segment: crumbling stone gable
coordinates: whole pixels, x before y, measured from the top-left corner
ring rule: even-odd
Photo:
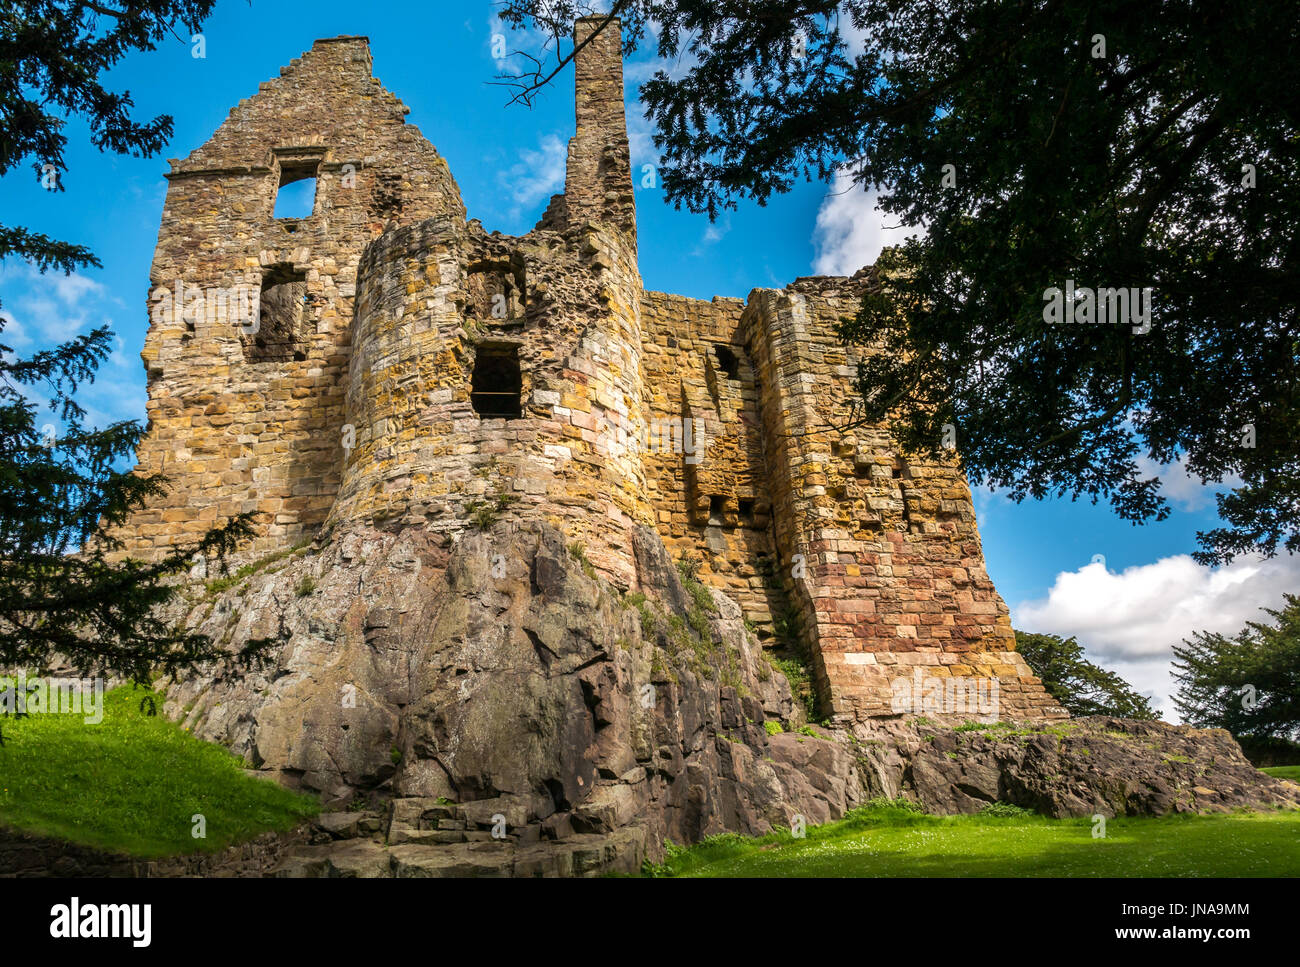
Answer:
[[[341,477],[344,388],[358,263],[365,244],[387,229],[440,214],[465,216],[457,187],[444,160],[404,118],[408,109],[371,76],[371,58],[365,37],[340,37],[320,41],[234,109],[210,140],[182,161],[173,160],[149,287],[150,326],[142,355],[147,370],[149,427],[137,453],[140,471],[166,473],[173,490],[130,522],[126,552],[142,558],[200,534],[217,521],[245,511],[257,514],[257,551],[292,543],[319,526],[333,502]],[[308,172],[317,178],[314,211],[304,219],[275,219],[272,212],[281,181]]]
[[[837,320],[854,312],[869,277],[800,279],[784,290],[756,289],[745,299],[698,300],[644,290],[640,275],[617,29],[587,39],[601,18],[584,18],[575,28],[576,132],[569,146],[566,186],[531,233],[517,237],[488,232],[467,216],[447,164],[405,119],[406,109],[373,78],[365,38],[324,39],[236,108],[210,141],[173,166],[151,278],[151,324],[145,347],[151,426],[138,451],[139,469],[167,473],[174,490],[129,522],[126,552],[147,558],[239,512],[256,514],[255,554],[364,527],[447,532],[542,521],[562,529],[583,561],[620,589],[637,590],[645,565],[635,550],[653,527],[673,556],[698,559],[700,579],[735,599],[764,643],[795,635],[810,656],[826,709],[843,721],[898,715],[894,685],[911,678],[999,682],[1002,717],[1063,716],[1016,653],[1006,609],[985,571],[969,492],[956,462],[902,454],[885,426],[847,427],[856,364],[834,334]],[[305,176],[317,178],[313,212],[300,220],[273,217],[277,189]]]

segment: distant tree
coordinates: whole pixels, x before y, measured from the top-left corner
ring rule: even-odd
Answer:
[[[1300,551],[1300,334],[1300,98],[1300,21],[1293,4],[1251,0],[1228,4],[1183,0],[1146,4],[1122,0],[774,0],[615,0],[627,52],[647,41],[682,71],[660,71],[639,88],[662,155],[660,175],[667,202],[715,217],[744,198],[763,203],[799,180],[847,172],[863,190],[879,186],[879,207],[897,223],[925,227],[924,236],[885,253],[877,263],[880,285],[842,329],[845,340],[878,346],[860,372],[858,420],[887,420],[908,450],[935,454],[952,437],[971,481],[1005,488],[1015,500],[1053,495],[1107,499],[1121,517],[1138,522],[1167,516],[1158,478],[1143,470],[1143,456],[1163,464],[1178,458],[1197,479],[1234,485],[1217,500],[1224,526],[1199,534],[1206,564],[1249,551]],[[507,0],[501,17],[552,34],[557,59],[513,79],[517,99],[529,102],[571,55],[561,44],[574,17],[598,5],[574,0]],[[1117,296],[1107,324],[1048,324],[1046,296],[1069,286],[1151,294],[1151,322],[1121,322]]]
[[[0,345],[0,668],[45,669],[53,660],[69,661],[89,672],[102,672],[147,684],[155,673],[173,673],[201,661],[229,659],[230,655],[201,635],[173,628],[157,612],[177,591],[172,578],[189,570],[196,555],[221,559],[251,530],[247,517],[238,517],[212,530],[197,543],[179,546],[156,562],[109,560],[121,544],[111,536],[111,528],[124,522],[129,512],[164,490],[163,479],[118,469],[118,464],[131,458],[142,429],[134,422],[119,422],[102,429],[84,428],[84,413],[72,395],[109,353],[111,333],[102,327],[54,349],[18,359],[7,346]],[[45,390],[63,427],[56,436],[53,424],[38,425],[38,409],[23,390],[36,385]],[[257,640],[235,657],[243,662],[258,657],[267,643]]]
[[[110,530],[165,486],[162,478],[124,472],[143,430],[134,422],[118,422],[102,429],[87,428],[74,395],[111,351],[112,333],[105,326],[24,358],[0,343],[0,668],[43,669],[56,660],[146,684],[158,672],[171,673],[205,660],[256,661],[268,643],[258,640],[233,657],[202,636],[169,627],[157,612],[175,593],[173,578],[187,570],[196,554],[220,559],[251,531],[247,517],[235,518],[153,563],[111,559],[120,546]],[[152,156],[172,137],[172,119],[164,116],[139,125],[129,117],[130,95],[104,89],[99,76],[132,50],[150,50],[179,24],[196,33],[213,5],[209,0],[82,3],[0,1],[0,175],[32,156],[36,176],[53,190],[62,190],[66,118],[79,115],[89,123],[95,146],[121,154]],[[100,264],[87,248],[19,226],[0,226],[0,257],[24,258],[42,272]],[[35,394],[44,395],[60,428],[39,421]]]
[[[1300,596],[1286,594],[1281,610],[1264,609],[1274,622],[1250,622],[1233,637],[1199,631],[1174,649],[1175,680],[1180,684],[1173,701],[1183,720],[1196,726],[1224,728],[1236,736],[1264,739],[1300,739]]]
[[[1047,690],[1073,716],[1108,715],[1133,719],[1154,719],[1158,717],[1149,704],[1148,699],[1140,695],[1118,675],[1089,661],[1075,638],[1063,639],[1056,635],[1015,631],[1017,649]]]

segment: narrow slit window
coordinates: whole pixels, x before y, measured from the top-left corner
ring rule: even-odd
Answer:
[[[483,419],[493,418],[516,419],[521,417],[522,378],[517,346],[479,346],[471,379],[471,403],[475,412]]]
[[[749,524],[753,524],[754,520],[754,513],[755,501],[752,499],[740,499],[738,502],[738,515],[743,523]]]
[[[313,164],[309,166],[293,166],[282,168],[281,177],[274,204],[273,217],[277,219],[303,219],[309,217],[314,213],[317,187],[317,166]]]

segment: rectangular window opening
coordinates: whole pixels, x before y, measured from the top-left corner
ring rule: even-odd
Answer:
[[[282,166],[280,180],[273,208],[273,217],[277,219],[301,219],[309,217],[314,213],[316,199],[318,163],[314,162],[308,164],[299,164]]]
[[[725,501],[725,496],[713,495],[709,497],[709,525],[720,525],[724,523]]]
[[[517,345],[501,346],[480,345],[477,350],[471,381],[471,403],[475,412],[483,419],[495,418],[516,419],[521,418],[522,377]]]

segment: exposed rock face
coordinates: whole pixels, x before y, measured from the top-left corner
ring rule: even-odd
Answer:
[[[1006,722],[964,731],[900,722],[799,735],[801,712],[783,676],[770,667],[734,603],[718,592],[684,584],[655,533],[638,529],[629,552],[648,597],[624,594],[601,578],[556,527],[504,523],[455,537],[419,528],[350,530],[272,564],[215,596],[190,604],[189,623],[232,644],[276,634],[285,642],[262,672],[182,682],[171,692],[168,711],[185,717],[195,734],[228,745],[257,767],[340,806],[366,800],[366,811],[324,817],[316,844],[291,850],[278,874],[325,876],[579,875],[638,869],[645,858],[660,859],[665,839],[685,844],[724,830],[759,835],[802,815],[808,824],[826,822],[874,796],[912,798],[932,813],[974,812],[993,800],[1015,803],[1052,816],[1139,815],[1300,805],[1300,789],[1256,772],[1227,733],[1107,718],[1017,726]],[[769,722],[780,722],[786,731],[769,736]]]
[[[878,740],[867,742],[869,765],[863,769],[889,795],[905,793],[933,813],[975,813],[991,802],[1009,802],[1052,817],[1107,816],[1152,816],[1173,813],[1300,808],[1300,786],[1270,777],[1252,766],[1228,732],[1098,716],[1042,727],[995,727],[979,731],[959,731],[910,725],[877,732]]]
[[[215,638],[235,642],[281,634],[286,642],[263,672],[179,684],[168,704],[199,736],[226,744],[258,767],[340,803],[367,795],[393,797],[389,844],[441,845],[492,840],[491,829],[503,827],[511,847],[580,837],[583,848],[614,851],[600,862],[639,866],[644,855],[659,855],[665,837],[681,843],[726,830],[760,834],[801,814],[810,823],[824,822],[861,801],[863,791],[851,745],[790,734],[768,735],[764,721],[800,722],[785,678],[770,668],[733,602],[718,593],[684,587],[656,534],[643,528],[633,539],[639,584],[653,593],[644,604],[599,580],[556,528],[499,524],[487,532],[467,532],[458,541],[420,529],[352,531],[332,538],[321,551],[291,557],[194,608],[189,619]],[[591,837],[614,837],[593,847]]]

